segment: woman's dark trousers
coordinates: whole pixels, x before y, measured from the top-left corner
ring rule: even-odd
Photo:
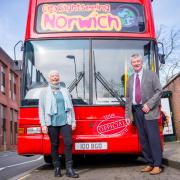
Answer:
[[[51,154],[53,162],[53,164],[55,168],[55,176],[61,176],[61,171],[60,173],[61,168],[60,159],[58,151],[60,141],[59,143],[59,141],[60,131],[61,133],[63,138],[64,144],[64,148],[65,158],[66,162],[72,162],[72,130],[70,125],[65,125],[63,126],[48,126],[48,133],[50,138],[51,146]]]
[[[72,130],[70,125],[65,125],[63,126],[49,126],[48,129],[48,133],[50,138],[51,146],[51,157],[52,155],[53,162],[55,169],[55,176],[61,176],[61,172],[60,159],[58,151],[59,145],[59,137],[61,131],[61,133],[63,138],[64,144],[64,149],[66,165],[66,175],[69,177],[78,178],[79,176],[79,175],[75,173],[73,169],[72,152]]]

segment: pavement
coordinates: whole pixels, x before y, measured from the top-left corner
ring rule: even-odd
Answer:
[[[173,168],[179,169],[180,171],[180,141],[174,141],[170,142],[165,142],[164,145],[163,160],[163,164],[164,164]]]

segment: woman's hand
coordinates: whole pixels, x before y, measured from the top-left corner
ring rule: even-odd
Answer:
[[[48,132],[48,130],[47,126],[42,126],[42,133],[47,134]]]
[[[73,132],[76,128],[76,125],[72,125],[72,130]]]

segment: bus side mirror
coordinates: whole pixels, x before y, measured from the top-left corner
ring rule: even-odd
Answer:
[[[161,64],[165,64],[165,55],[163,54],[158,54],[158,57]]]
[[[164,48],[163,43],[159,42],[158,43],[158,58],[161,64],[165,64],[165,59]]]
[[[14,65],[14,70],[18,71],[22,70],[22,62],[24,61],[20,60],[15,60],[13,61]]]

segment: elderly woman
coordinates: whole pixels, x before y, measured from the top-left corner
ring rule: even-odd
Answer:
[[[39,101],[39,115],[40,121],[42,128],[42,132],[44,133],[48,133],[49,137],[50,137],[51,147],[51,154],[55,171],[55,177],[59,177],[63,175],[61,175],[61,171],[60,160],[58,152],[59,142],[59,133],[61,132],[63,138],[64,144],[64,148],[66,164],[66,176],[74,178],[78,178],[79,176],[78,174],[74,172],[72,165],[73,165],[72,156],[72,130],[75,130],[76,126],[76,124],[73,107],[69,92],[68,91],[65,87],[61,87],[60,84],[60,76],[58,71],[54,70],[49,73],[48,78],[49,83],[48,87],[44,89],[41,93]]]

